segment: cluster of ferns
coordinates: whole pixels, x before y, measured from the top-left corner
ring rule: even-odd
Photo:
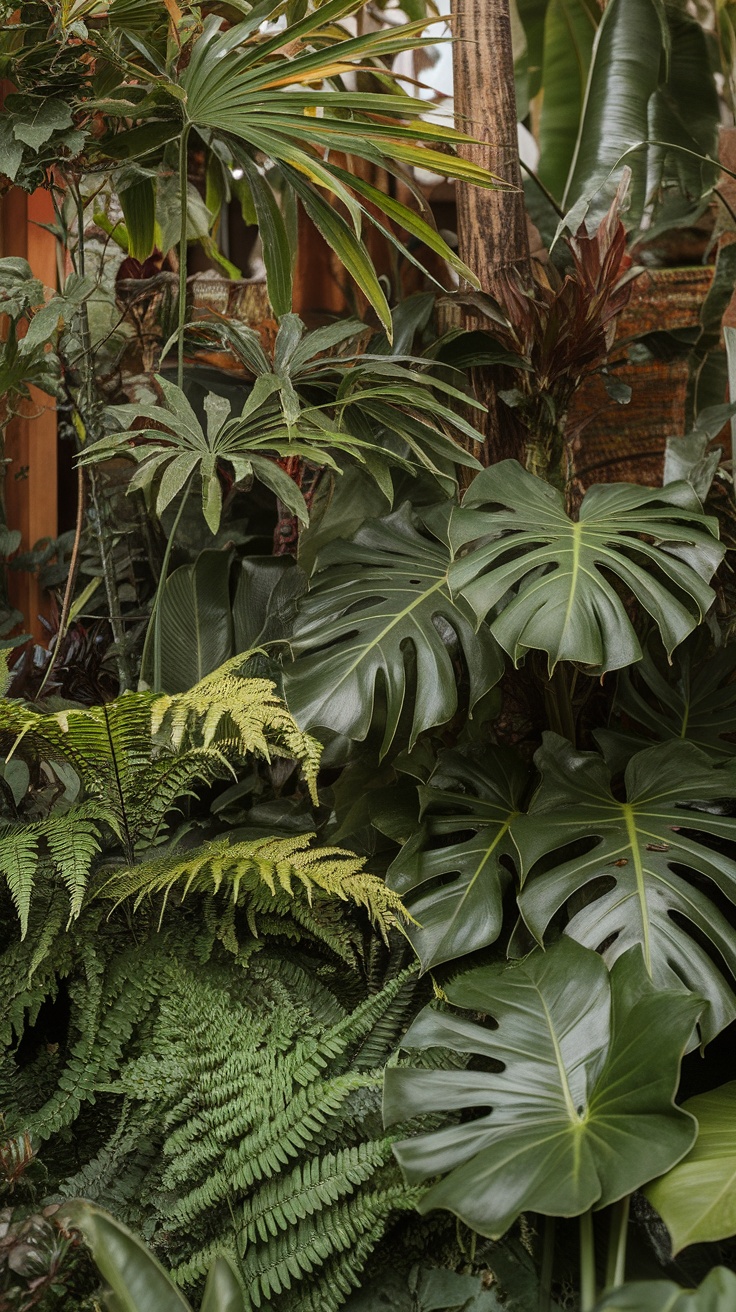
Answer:
[[[228,671],[225,693],[215,683],[174,700],[129,694],[106,707],[42,716],[16,703],[0,702],[0,727],[11,760],[25,752],[30,783],[0,832],[0,1083],[5,1130],[29,1134],[46,1172],[46,1198],[85,1197],[101,1204],[143,1236],[182,1286],[196,1292],[217,1252],[227,1250],[236,1261],[249,1307],[294,1312],[337,1312],[393,1217],[414,1205],[414,1193],[401,1179],[380,1114],[381,1070],[394,1051],[419,987],[412,968],[402,973],[366,929],[368,917],[386,934],[395,918],[394,896],[349,853],[313,845],[306,837],[242,839],[181,825],[181,799],[195,797],[198,783],[226,776],[244,756],[298,755],[311,791],[318,758],[266,684]],[[61,759],[76,772],[80,787],[49,808],[43,783]]]

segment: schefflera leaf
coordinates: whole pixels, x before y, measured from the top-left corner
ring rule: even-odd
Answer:
[[[389,886],[400,894],[416,923],[406,928],[424,971],[495,943],[502,928],[504,892],[512,880],[511,868],[516,855],[510,828],[520,812],[529,777],[528,768],[512,751],[496,748],[478,761],[456,751],[443,752],[427,784],[418,788],[421,827],[406,843],[386,874]]]
[[[469,709],[497,683],[503,671],[503,658],[486,625],[477,625],[473,612],[462,597],[452,597],[447,579],[452,556],[443,537],[452,513],[449,508],[436,508],[431,520],[437,539],[419,533],[410,508],[407,502],[391,515],[365,523],[350,541],[333,541],[320,553],[307,596],[301,602],[290,648],[297,659],[284,670],[286,700],[301,726],[321,727],[362,741],[385,706],[382,757],[391,749],[409,696],[414,704],[407,709],[409,747],[413,746],[421,732],[449,721],[458,707],[456,663],[462,661],[467,676]]]
[[[518,903],[525,922],[539,943],[562,908],[571,910],[565,933],[590,949],[601,950],[609,965],[634,944],[641,946],[646,971],[657,988],[685,987],[706,1001],[700,1023],[701,1041],[708,1042],[736,1016],[736,999],[722,969],[736,975],[736,944],[732,927],[714,899],[714,893],[736,905],[736,818],[719,813],[719,802],[736,794],[736,761],[719,767],[695,745],[683,742],[654,746],[636,754],[625,769],[623,800],[613,792],[610,768],[598,753],[577,751],[563,738],[548,732],[535,758],[542,780],[527,812],[514,826],[514,839],[522,859],[522,885]],[[702,944],[707,939],[713,956]]]
[[[681,1058],[702,1004],[687,993],[654,989],[636,947],[622,957],[610,973],[599,955],[565,938],[547,952],[537,951],[521,963],[477,967],[457,976],[445,989],[451,1007],[493,1018],[495,1029],[433,1004],[423,1010],[401,1043],[408,1050],[443,1049],[484,1060],[491,1070],[388,1068],[385,1074],[384,1115],[389,1125],[424,1114],[477,1112],[477,1117],[397,1143],[393,1149],[409,1182],[435,1181],[417,1204],[422,1214],[438,1207],[449,1209],[479,1234],[500,1238],[523,1211],[531,1210],[550,1216],[572,1216],[616,1202],[660,1173],[662,1161],[674,1165],[690,1148],[697,1132],[694,1119],[674,1105]]]
[[[449,536],[454,550],[471,547],[451,568],[450,585],[470,603],[479,618],[488,617],[495,637],[517,665],[529,650],[547,651],[550,673],[561,659],[579,662],[598,674],[630,665],[642,657],[642,649],[617,586],[632,594],[657,625],[668,654],[700,623],[715,597],[708,583],[723,557],[716,519],[706,516],[692,488],[685,481],[654,489],[631,484],[594,485],[584,496],[577,521],[568,517],[562,494],[511,459],[482,470],[465,495],[461,512],[453,517]]]

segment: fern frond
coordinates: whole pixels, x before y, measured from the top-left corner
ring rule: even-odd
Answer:
[[[52,869],[66,886],[69,894],[71,917],[78,916],[92,863],[101,846],[101,823],[107,817],[104,809],[94,801],[81,804],[69,812],[53,812],[45,820],[5,826],[0,833],[0,874],[4,875],[20,920],[22,938],[27,932],[32,891],[40,862],[48,858]]]
[[[209,842],[191,852],[169,852],[139,865],[120,869],[105,885],[105,895],[119,902],[133,897],[135,909],[146,899],[163,895],[162,915],[170,895],[175,888],[182,899],[192,892],[216,894],[223,890],[235,904],[244,905],[255,894],[267,892],[268,902],[259,901],[256,910],[275,906],[274,899],[285,893],[290,900],[295,896],[295,885],[302,887],[310,901],[315,890],[344,902],[350,902],[367,910],[375,926],[385,934],[403,911],[399,897],[386,886],[383,880],[363,870],[364,861],[351,853],[338,848],[310,846],[315,834],[285,838],[260,838],[232,843],[226,838]]]
[[[388,1217],[397,1208],[413,1206],[413,1200],[408,1202],[409,1192],[404,1184],[395,1184],[387,1188],[358,1194],[338,1206],[322,1211],[283,1231],[263,1247],[256,1246],[246,1250],[242,1265],[242,1271],[251,1305],[259,1309],[264,1302],[291,1289],[295,1281],[318,1270],[330,1256],[354,1249],[361,1237],[382,1232]]]
[[[268,679],[247,677],[245,670],[253,652],[237,655],[185,693],[160,696],[152,708],[152,728],[155,735],[165,726],[175,751],[181,747],[187,735],[194,735],[204,748],[210,748],[217,736],[223,748],[242,756],[254,754],[270,760],[274,755],[300,761],[313,801],[317,804],[316,781],[322,747],[315,739],[301,731],[277,692],[275,684]]]
[[[392,1157],[392,1139],[386,1138],[382,1140],[370,1140],[321,1157],[316,1156],[299,1165],[287,1176],[278,1177],[263,1187],[244,1207],[241,1219],[240,1241],[243,1246],[264,1241],[349,1194],[366,1181]]]

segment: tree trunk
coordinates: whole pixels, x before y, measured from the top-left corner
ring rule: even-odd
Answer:
[[[482,288],[503,303],[505,278],[515,271],[526,284],[532,281],[529,240],[518,150],[516,103],[509,0],[453,0],[453,48],[456,127],[479,139],[479,144],[462,148],[465,155],[510,185],[494,191],[456,182],[459,254],[480,278]],[[496,368],[476,371],[473,381],[478,398],[489,408],[485,422],[474,417],[477,426],[485,429],[484,465],[510,456],[523,460],[527,436],[511,410],[498,398],[498,391],[513,385],[513,378]],[[484,322],[466,318],[465,327],[482,327]]]

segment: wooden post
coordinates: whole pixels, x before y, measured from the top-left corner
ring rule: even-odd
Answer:
[[[21,550],[29,550],[39,539],[57,537],[57,431],[55,401],[35,388],[31,388],[31,398],[27,414],[11,420],[6,436],[5,498],[8,527],[22,532]],[[27,259],[35,275],[47,285],[56,287],[56,247],[54,237],[39,225],[53,222],[53,208],[49,192],[39,191],[29,196],[16,188],[2,199],[0,250],[3,256],[19,256]],[[10,601],[24,616],[24,626],[38,640],[45,635],[38,616],[48,608],[36,577],[30,573],[10,570],[9,575]]]
[[[453,0],[453,54],[456,127],[478,138],[479,144],[462,148],[462,153],[500,178],[508,187],[492,191],[456,182],[459,253],[480,279],[482,288],[503,303],[506,277],[513,272],[529,285],[532,280],[529,240],[518,150],[517,119],[509,0]],[[512,384],[495,369],[493,381],[488,370],[478,370],[474,382],[478,398],[488,407],[484,464],[510,456],[523,459],[526,436],[511,411],[498,398],[497,391]],[[466,317],[466,327],[483,327],[483,321]]]

